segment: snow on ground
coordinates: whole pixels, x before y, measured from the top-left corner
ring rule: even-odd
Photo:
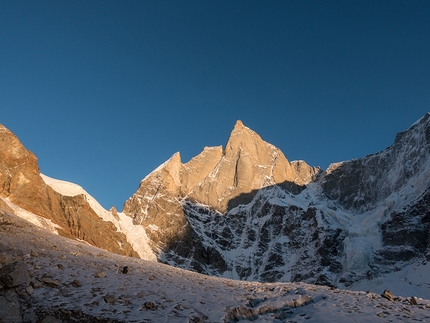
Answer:
[[[376,292],[377,291],[388,287],[393,294],[405,297],[413,295],[430,299],[430,263],[424,261],[420,261],[409,265],[396,272],[393,272],[371,280],[363,280],[349,287],[354,290],[368,290]]]
[[[418,305],[410,305],[404,297],[396,301],[392,302],[380,296],[384,289],[396,288],[394,278],[393,285],[381,287],[377,294],[360,291],[349,291],[298,283],[269,283],[247,282],[211,277],[171,267],[154,262],[112,254],[100,249],[52,234],[8,213],[0,211],[0,225],[1,253],[7,253],[17,260],[23,260],[31,270],[33,282],[51,280],[51,284],[45,283],[33,290],[27,311],[36,311],[41,308],[50,309],[53,314],[66,316],[78,311],[106,321],[113,320],[120,322],[222,322],[252,321],[260,323],[271,322],[430,322],[430,300],[418,299]],[[428,281],[428,267],[414,269],[419,273],[427,275],[423,280]]]

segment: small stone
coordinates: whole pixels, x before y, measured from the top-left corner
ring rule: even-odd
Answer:
[[[410,304],[413,305],[418,305],[417,299],[418,298],[414,296],[410,298]]]
[[[64,270],[65,267],[61,264],[58,264],[57,267],[62,270]]]
[[[155,280],[156,278],[156,276],[155,275],[151,275],[149,278],[149,280]]]
[[[102,271],[100,272],[96,272],[94,275],[95,278],[104,278],[106,277],[106,273]]]
[[[13,262],[13,259],[11,255],[7,254],[0,254],[0,263],[3,267],[4,266]]]
[[[30,252],[30,254],[31,258],[35,258],[38,257],[38,253],[36,252],[32,249]]]
[[[53,279],[49,277],[43,277],[39,279],[40,281],[50,287],[55,288],[60,286],[61,284],[61,282],[57,280]]]
[[[41,320],[41,323],[62,323],[62,321],[52,316],[47,316]]]
[[[42,283],[37,279],[33,279],[30,283],[31,286],[36,289],[39,288],[43,287],[42,286]]]
[[[145,308],[149,310],[156,310],[156,305],[152,302],[145,302],[144,305]]]
[[[122,274],[127,274],[129,270],[128,266],[124,266],[121,271]]]
[[[176,310],[183,311],[184,310],[184,306],[181,304],[179,303],[174,306],[174,307]]]
[[[114,304],[116,299],[115,300],[115,296],[110,294],[108,294],[104,296],[104,301],[109,304]]]
[[[27,294],[31,296],[34,292],[34,290],[32,286],[30,285],[26,287],[26,290]]]
[[[382,297],[388,299],[386,300],[392,301],[394,300],[393,297],[392,293],[388,290],[384,290],[384,291],[381,295]]]
[[[118,297],[123,301],[125,301],[123,302],[127,305],[131,305],[133,303],[131,301],[122,296]]]
[[[72,282],[72,286],[75,287],[81,287],[82,286],[81,282],[77,280],[73,280]]]

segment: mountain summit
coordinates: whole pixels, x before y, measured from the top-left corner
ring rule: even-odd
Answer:
[[[185,244],[190,244],[194,246],[193,252],[201,253],[200,257],[205,257],[206,249],[199,240],[195,238],[195,231],[190,226],[184,206],[186,202],[197,205],[205,205],[207,209],[223,214],[239,205],[251,202],[258,191],[265,187],[278,186],[293,194],[297,194],[320,173],[319,168],[310,167],[304,162],[290,163],[278,148],[262,140],[258,134],[245,126],[241,121],[237,121],[224,150],[221,146],[213,147],[207,147],[197,156],[193,158],[186,164],[182,164],[179,153],[175,154],[167,161],[142,180],[137,191],[124,205],[123,212],[132,218],[135,225],[142,225],[150,238],[152,247],[156,250],[168,250],[162,253],[164,261],[172,254],[169,245],[177,246],[184,244],[185,252],[190,252]]]
[[[319,170],[311,167],[303,163],[299,169],[290,164],[281,151],[274,146],[262,140],[258,134],[243,125],[242,121],[237,121],[224,150],[221,157],[208,175],[187,194],[191,200],[208,205],[222,213],[233,208],[238,205],[250,202],[257,191],[264,187],[272,185],[279,185],[295,194],[299,193],[302,187],[313,179]]]

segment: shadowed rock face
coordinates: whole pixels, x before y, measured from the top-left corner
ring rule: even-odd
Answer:
[[[425,171],[430,154],[430,114],[427,114],[408,130],[397,134],[394,144],[383,151],[366,157],[331,165],[328,169],[323,181],[322,186],[326,195],[331,199],[335,200],[344,208],[362,212],[371,209],[380,201],[386,198],[391,194],[401,189],[407,182],[411,178]]]
[[[58,233],[69,238],[78,238],[98,247],[120,254],[131,256],[137,256],[137,254],[131,247],[122,233],[117,232],[112,223],[101,220],[88,203],[84,195],[71,196],[64,196],[47,186],[41,176],[35,155],[26,149],[12,132],[0,124],[0,196],[8,199],[16,205],[30,212],[50,220],[58,226]],[[0,207],[11,210],[2,199]]]

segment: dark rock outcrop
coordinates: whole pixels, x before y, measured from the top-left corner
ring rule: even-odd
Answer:
[[[30,277],[28,273],[27,265],[23,261],[19,261],[7,265],[1,268],[0,269],[0,284],[8,288],[14,287],[23,284],[30,283]]]

